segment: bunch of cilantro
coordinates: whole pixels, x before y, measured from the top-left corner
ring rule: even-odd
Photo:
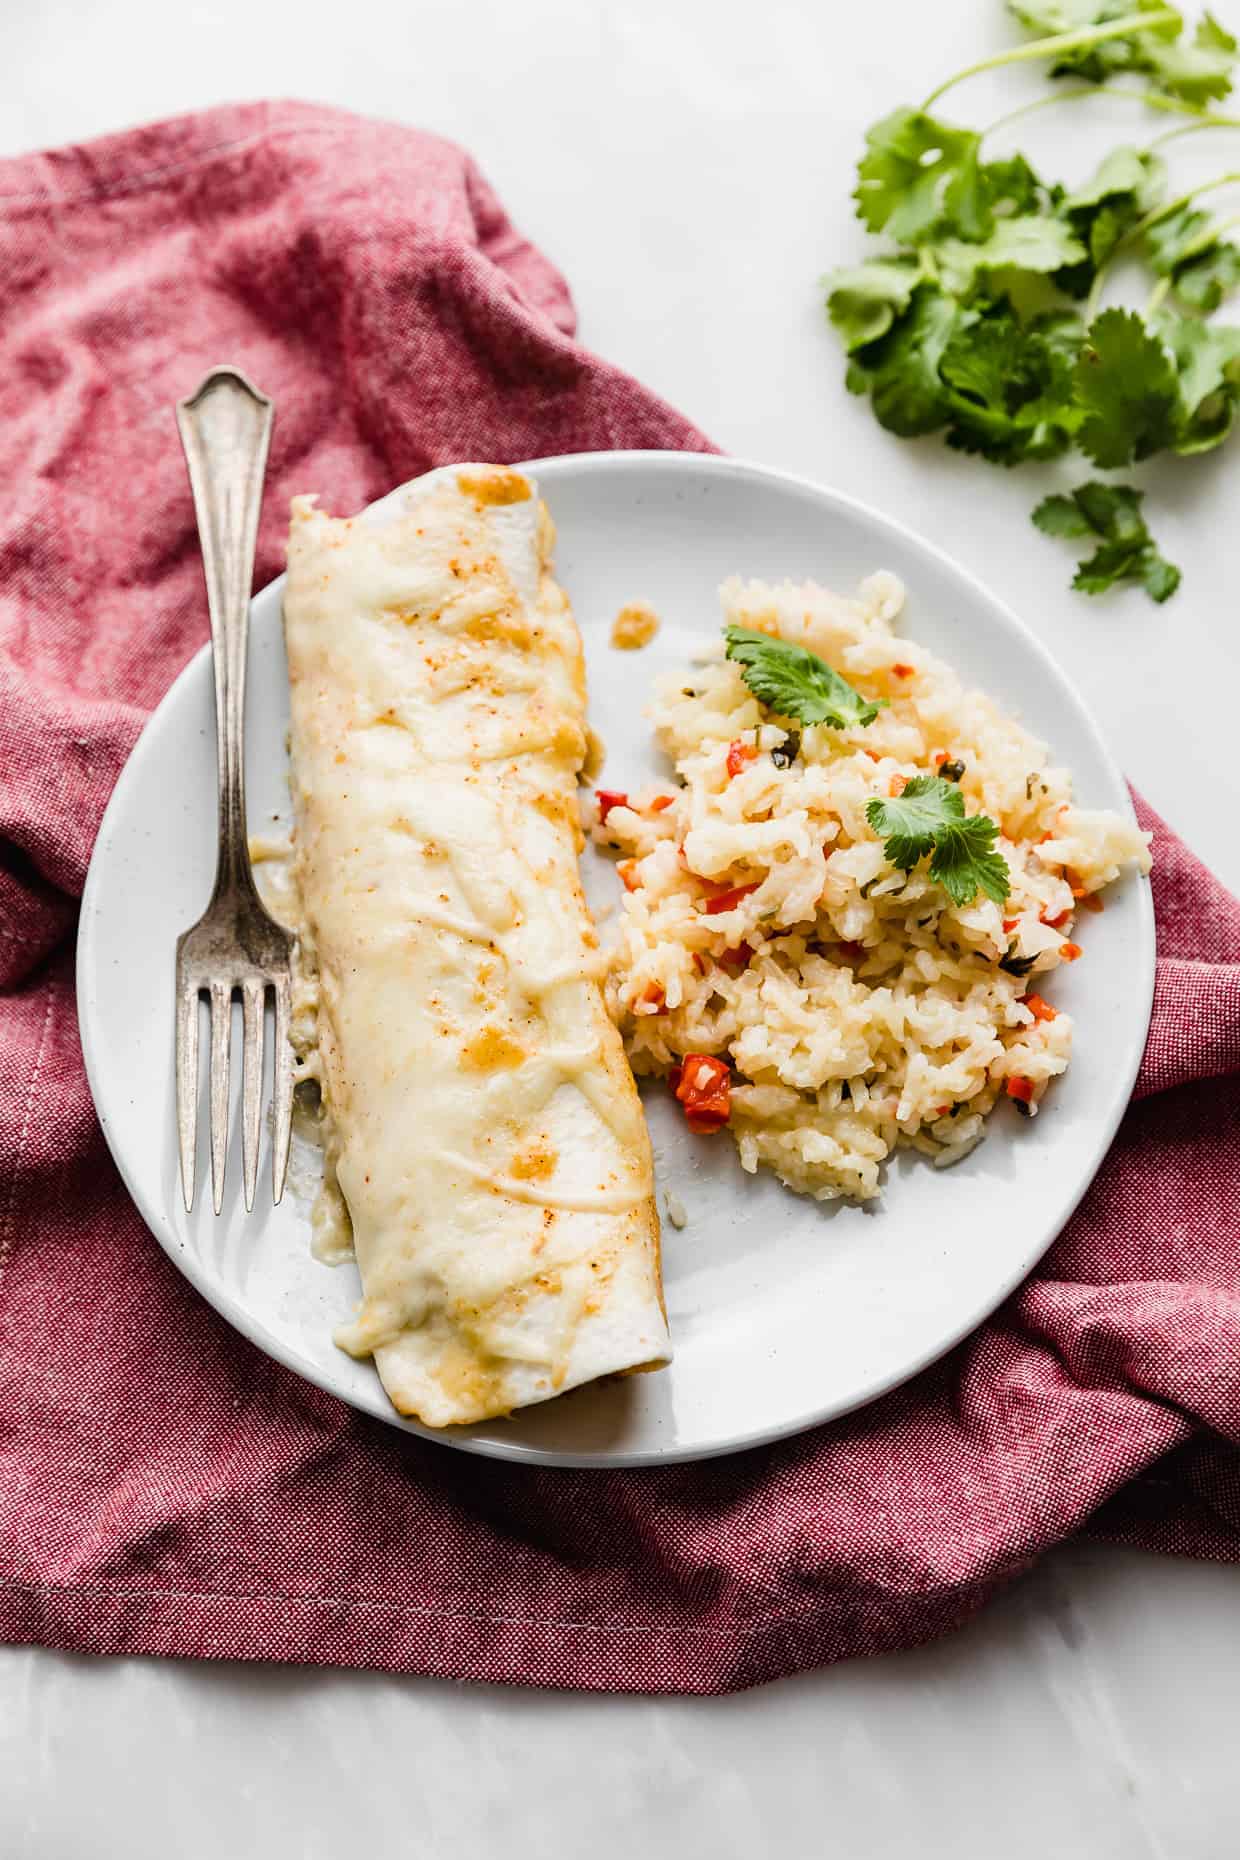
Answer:
[[[1161,451],[1192,454],[1220,445],[1232,428],[1240,395],[1240,328],[1207,320],[1240,283],[1240,247],[1224,236],[1228,226],[1193,205],[1199,195],[1240,178],[1232,174],[1171,197],[1164,163],[1155,145],[1114,147],[1085,184],[1072,190],[1041,178],[1023,154],[988,160],[982,151],[989,132],[956,126],[930,113],[938,98],[963,77],[1014,60],[1045,59],[1051,76],[1079,80],[1065,98],[1119,90],[1152,107],[1215,125],[1240,126],[1210,106],[1230,93],[1237,43],[1207,12],[1189,38],[1181,12],[1156,0],[1008,0],[1019,23],[1042,36],[968,68],[938,87],[919,109],[900,108],[868,130],[855,193],[859,219],[887,244],[864,263],[834,272],[825,280],[828,314],[848,350],[847,386],[868,396],[879,423],[901,437],[941,432],[951,447],[1006,466],[1078,452],[1102,470],[1121,469]],[[1073,586],[1091,595],[1131,580],[1161,603],[1179,586],[1180,572],[1160,555],[1142,515],[1139,491],[1096,479],[1038,504],[1033,521],[1049,535],[1093,538],[1094,552],[1078,566]],[[1098,308],[1106,270],[1117,255],[1142,260],[1154,277],[1146,309]]]

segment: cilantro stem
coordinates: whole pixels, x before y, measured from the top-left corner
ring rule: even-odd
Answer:
[[[1077,29],[1021,44],[970,65],[950,77],[929,94],[920,107],[923,112],[929,112],[934,104],[951,89],[966,79],[1012,63],[1053,58],[1062,53],[1086,49],[1115,38],[1126,36],[1138,31],[1148,32],[1165,25],[1181,25],[1181,15],[1170,7],[1153,11],[1135,12],[1102,25]]]
[[[1150,150],[1179,137],[1214,127],[1240,128],[1240,117],[1208,110],[1186,100],[1151,90],[1139,90],[1120,84],[1092,81],[1076,88],[1060,88],[1046,96],[1037,98],[1001,115],[979,132],[979,141],[983,141],[1014,123],[1049,107],[1086,97],[1110,96],[1140,104],[1157,111],[1191,117],[1192,121],[1177,126],[1153,138],[1143,146]]]
[[[1117,87],[1093,84],[1085,84],[1076,89],[1066,89],[1055,91],[1049,95],[1037,98],[1001,115],[979,132],[979,142],[983,141],[1017,121],[1046,108],[1088,95],[1096,95],[1100,90],[1109,91],[1122,95],[1130,94]]]
[[[1172,282],[1170,275],[1160,278],[1156,283],[1143,312],[1144,317],[1147,321],[1160,307],[1170,290]]]
[[[1159,135],[1146,144],[1147,149],[1156,149],[1180,137],[1213,127],[1240,128],[1240,117],[1210,112],[1201,114],[1198,120],[1180,125]]]
[[[1169,217],[1205,193],[1240,182],[1240,171],[1233,170],[1185,191],[1181,195],[1148,213],[1131,227],[1118,241],[1097,269],[1084,309],[1084,321],[1088,327],[1096,313],[1106,272],[1117,256],[1136,242],[1154,225]]]

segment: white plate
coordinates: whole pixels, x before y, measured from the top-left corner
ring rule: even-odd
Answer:
[[[693,1139],[661,1087],[646,1093],[660,1188],[679,1194],[690,1218],[683,1232],[664,1222],[665,1280],[676,1355],[670,1370],[576,1392],[500,1423],[430,1436],[469,1450],[540,1463],[633,1465],[710,1456],[797,1432],[855,1407],[897,1384],[955,1344],[1020,1282],[1062,1227],[1102,1161],[1129,1096],[1144,1044],[1153,987],[1154,941],[1149,885],[1129,878],[1083,926],[1085,960],[1055,975],[1055,996],[1077,1019],[1076,1057],[1032,1123],[998,1111],[986,1142],[957,1168],[937,1172],[912,1154],[896,1159],[879,1204],[823,1207],[741,1171],[729,1139]],[[619,453],[558,458],[532,465],[558,525],[557,566],[586,640],[593,722],[607,746],[606,785],[634,787],[660,769],[642,713],[655,671],[680,664],[720,623],[716,586],[727,574],[817,579],[845,592],[879,566],[898,572],[910,589],[903,627],[1025,720],[1073,771],[1082,805],[1129,810],[1127,791],[1079,697],[1027,629],[957,565],[900,526],[833,492],[750,465],[695,454]],[[204,646],[156,710],[119,781],[95,848],[81,914],[77,989],[87,1070],[105,1134],[128,1187],[155,1236],[202,1294],[250,1340],[321,1387],[399,1427],[372,1367],[342,1355],[330,1335],[359,1297],[355,1269],[320,1266],[308,1252],[307,1154],[281,1207],[242,1212],[237,1122],[223,1216],[216,1221],[202,1187],[192,1216],[182,1210],[174,1133],[172,983],[174,938],[203,910],[213,873],[215,822],[214,726],[209,653]],[[253,601],[248,718],[250,829],[269,832],[287,818],[285,668],[277,581]],[[637,597],[653,602],[664,622],[652,647],[629,655],[609,648],[608,627],[619,606]],[[597,908],[619,892],[610,862],[587,850],[587,887]]]

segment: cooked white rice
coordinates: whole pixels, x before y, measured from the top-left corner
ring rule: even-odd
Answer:
[[[1068,771],[1048,765],[1047,748],[923,648],[893,633],[904,590],[891,574],[872,575],[851,601],[816,586],[730,581],[721,590],[726,623],[735,622],[810,647],[867,697],[890,700],[870,727],[840,730],[776,720],[754,698],[721,643],[683,676],[661,680],[651,717],[678,775],[590,817],[595,840],[620,852],[626,889],[611,982],[611,1002],[636,1072],[664,1076],[689,1053],[725,1056],[732,1070],[730,1128],[747,1171],[765,1163],[790,1187],[822,1199],[876,1196],[883,1162],[898,1145],[912,1145],[943,1167],[969,1152],[1011,1079],[1030,1111],[1071,1056],[1072,1022],[1064,1011],[1043,1019],[1042,995],[1054,969],[1074,956],[1073,910],[1130,864],[1149,872],[1148,837],[1122,816],[1073,807]],[[1002,910],[983,895],[957,909],[922,866],[907,874],[891,866],[865,816],[866,801],[899,790],[893,778],[935,773],[945,760],[965,764],[960,786],[968,813],[985,812],[996,822],[1013,889]],[[704,904],[722,891],[757,884],[734,908],[710,915]],[[727,749],[738,739],[761,752],[730,779]],[[801,748],[789,767],[779,767],[771,752],[796,731]],[[998,963],[1033,957],[1028,974],[1011,974]]]

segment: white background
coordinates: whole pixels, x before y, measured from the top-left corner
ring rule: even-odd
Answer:
[[[905,520],[957,556],[1025,616],[1075,677],[1133,779],[1233,888],[1240,888],[1234,723],[1240,655],[1233,560],[1240,464],[1223,455],[1141,470],[1156,534],[1186,572],[1181,595],[1161,611],[1134,593],[1092,603],[1068,593],[1069,550],[1034,533],[1027,511],[1060,472],[1006,473],[884,435],[843,388],[840,352],[822,322],[817,275],[863,249],[847,195],[864,125],[1010,39],[998,0],[351,0],[348,5],[195,0],[10,0],[0,9],[1,151],[52,145],[226,99],[295,94],[439,130],[472,148],[520,225],[565,269],[577,295],[583,340],[660,390],[726,449],[839,486]],[[0,1854],[19,1860],[217,1856],[488,1855],[808,1855],[1210,1860],[1235,1850],[1240,1821],[1234,1786],[1240,1635],[1235,1571],[1074,1548],[1060,1553],[967,1631],[931,1650],[806,1676],[729,1700],[653,1701],[512,1692],[317,1671],[97,1661],[0,1649]],[[997,154],[1022,142],[1046,169],[1075,179],[1108,141],[1162,129],[1119,102],[1049,110],[993,144]],[[1035,92],[1021,70],[962,86],[944,109],[981,124]],[[1237,163],[1226,131],[1171,144],[1177,171],[1191,177]],[[1225,23],[1240,26],[1238,0],[1219,0]]]

